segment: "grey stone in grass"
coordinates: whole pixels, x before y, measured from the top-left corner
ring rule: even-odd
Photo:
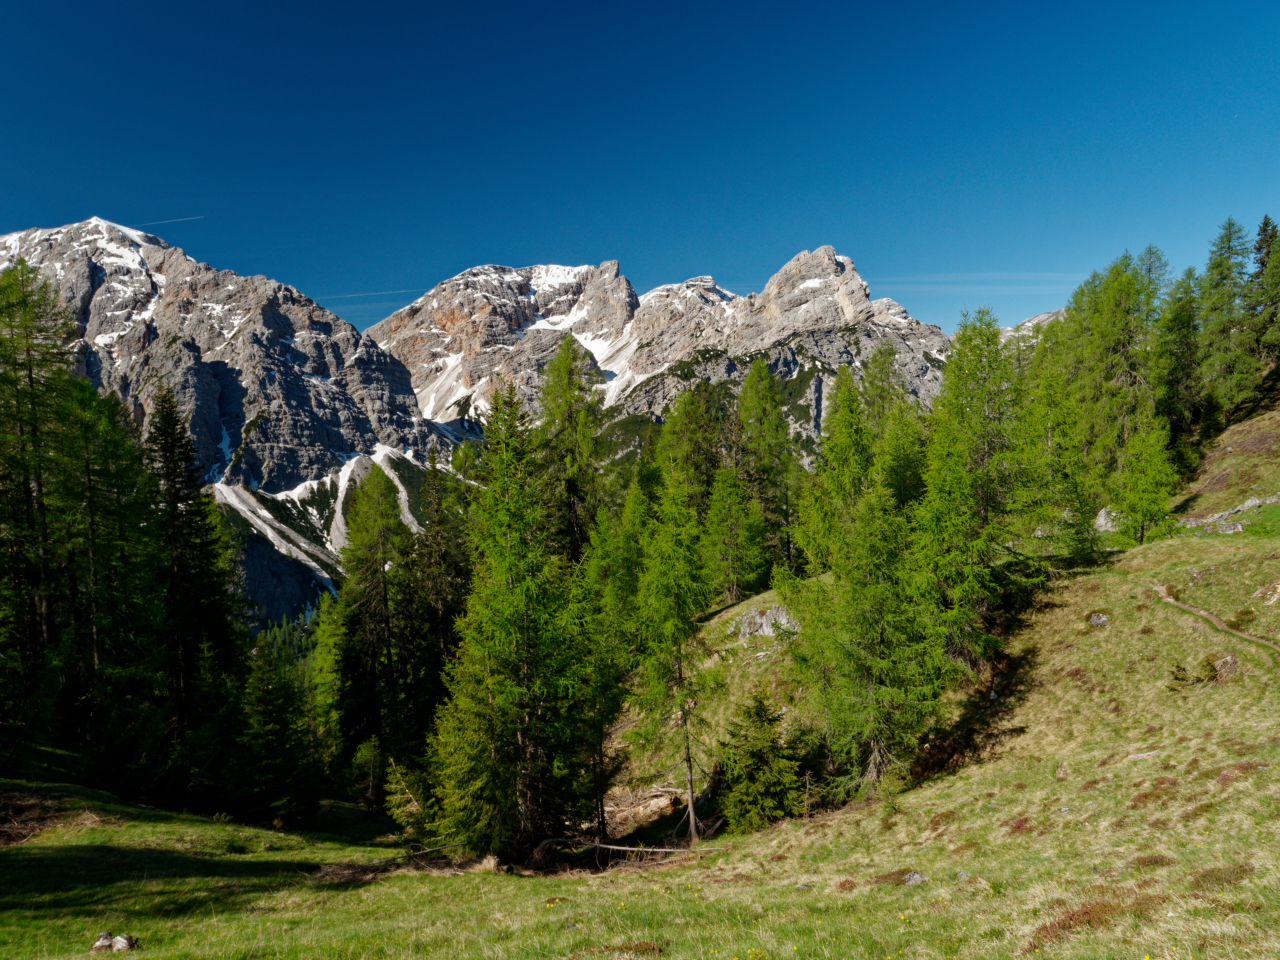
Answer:
[[[100,933],[90,949],[90,953],[113,952],[124,952],[140,948],[140,941],[128,934],[115,936],[109,931]]]
[[[1243,523],[1239,522],[1220,522],[1216,524],[1217,531],[1221,534],[1231,534],[1243,532]]]
[[[1089,617],[1089,624],[1096,626],[1106,626],[1110,619],[1104,614],[1098,612],[1094,612]]]
[[[911,871],[904,876],[902,882],[904,886],[912,886],[922,884],[928,882],[928,878],[921,874],[915,871]]]

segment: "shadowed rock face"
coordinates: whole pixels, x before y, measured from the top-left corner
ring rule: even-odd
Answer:
[[[358,453],[371,453],[378,443],[422,453],[439,441],[439,430],[420,418],[406,367],[348,324],[291,287],[260,276],[244,277],[199,263],[157,237],[95,219],[55,229],[34,229],[0,238],[0,270],[21,256],[47,276],[74,317],[82,349],[81,369],[102,391],[113,391],[130,403],[139,422],[144,422],[160,383],[172,385],[182,410],[189,413],[200,464],[208,480],[256,485],[275,493],[324,476]]]
[[[937,393],[949,340],[938,328],[917,322],[900,305],[889,299],[873,300],[852,261],[828,246],[796,255],[756,294],[741,297],[719,287],[710,276],[656,288],[638,298],[614,260],[594,266],[476,267],[445,281],[367,331],[383,348],[406,364],[423,416],[443,421],[486,409],[499,375],[513,381],[534,415],[540,372],[564,336],[573,336],[590,352],[605,381],[599,386],[607,406],[620,416],[639,414],[659,418],[677,393],[695,379],[741,381],[755,356],[765,356],[776,373],[787,380],[808,372],[801,411],[791,411],[797,432],[814,438],[820,429],[823,383],[843,363],[860,372],[861,362],[884,340],[895,346],[900,374],[909,391],[927,402]]]

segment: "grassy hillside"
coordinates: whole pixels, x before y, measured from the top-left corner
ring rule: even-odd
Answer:
[[[9,846],[0,849],[0,958],[84,955],[98,930],[134,934],[153,957],[477,956],[499,958],[663,955],[738,960],[769,958],[1144,958],[1272,957],[1280,955],[1277,815],[1280,811],[1280,712],[1276,708],[1277,652],[1161,599],[1160,590],[1247,632],[1280,644],[1280,603],[1267,605],[1280,578],[1280,509],[1262,508],[1243,534],[1190,533],[1127,551],[1094,572],[1053,582],[1013,636],[994,676],[957,703],[956,728],[930,745],[935,773],[896,797],[784,823],[756,835],[716,837],[702,856],[655,867],[535,874],[484,863],[439,863],[430,869],[336,869],[334,865],[378,861],[395,853],[386,823],[332,815],[324,833],[286,834],[138,807],[76,788],[0,780],[0,812],[10,809]],[[715,616],[706,628],[724,684],[709,713],[713,732],[725,721],[734,700],[762,681],[785,693],[783,657],[773,637],[741,638],[730,628],[747,608],[768,608],[774,597],[765,594]],[[1233,479],[1195,503],[1204,513],[1280,490],[1280,466],[1270,487],[1272,449],[1240,443],[1267,423],[1267,414],[1227,431],[1202,480],[1227,470]],[[1231,656],[1236,672],[1201,680],[1202,663]],[[656,756],[637,774],[655,775],[663,764]],[[1185,668],[1187,682],[1171,680],[1173,664]]]

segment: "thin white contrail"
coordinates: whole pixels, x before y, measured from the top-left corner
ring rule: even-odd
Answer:
[[[422,288],[413,288],[413,289],[359,293],[339,295],[318,295],[313,298],[317,300],[324,299],[331,299],[354,298],[372,296],[376,296],[415,292],[420,292]]]
[[[158,225],[176,222],[188,221],[198,219],[203,219],[204,215],[199,216],[183,218],[178,218],[170,220],[150,222],[141,224],[131,225],[135,228],[151,225]]]

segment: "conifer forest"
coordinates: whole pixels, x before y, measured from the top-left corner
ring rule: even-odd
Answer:
[[[47,278],[22,262],[0,274],[0,765],[38,746],[72,755],[83,783],[139,804],[301,829],[328,799],[385,811],[419,849],[449,846],[524,864],[550,838],[613,843],[605,806],[640,758],[661,758],[661,776],[678,787],[673,843],[696,843],[714,829],[740,835],[810,811],[893,794],[943,764],[935,734],[959,692],[987,683],[1011,632],[1055,578],[1104,563],[1116,545],[1150,544],[1178,530],[1171,497],[1197,472],[1213,439],[1259,407],[1280,359],[1280,245],[1269,217],[1253,233],[1229,219],[1211,241],[1206,266],[1175,275],[1156,247],[1118,257],[1079,285],[1059,319],[1011,335],[986,308],[964,314],[945,361],[941,394],[927,405],[905,391],[889,345],[828,383],[817,454],[802,450],[788,428],[779,378],[757,357],[738,391],[700,381],[682,393],[625,456],[606,456],[598,440],[608,418],[580,347],[567,336],[542,376],[539,418],[528,417],[512,383],[499,385],[478,438],[430,461],[419,531],[404,524],[393,481],[375,465],[350,502],[340,584],[303,618],[253,629],[236,566],[238,540],[199,475],[187,420],[171,392],[161,391],[142,432],[131,409],[78,376],[67,316]],[[703,625],[713,613],[770,588],[787,612],[779,635],[794,696],[784,703],[762,686],[736,705],[728,724],[711,725],[706,707],[726,668],[707,655]]]

